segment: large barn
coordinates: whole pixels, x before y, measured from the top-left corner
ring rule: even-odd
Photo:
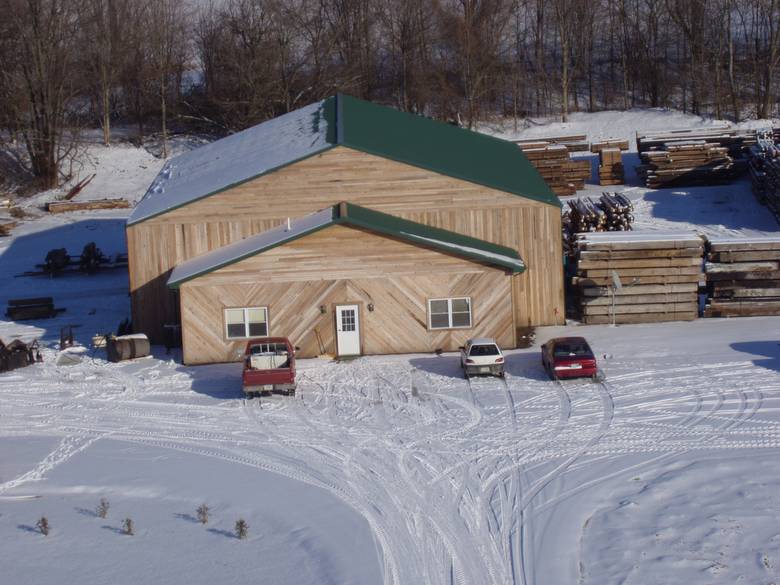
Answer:
[[[395,353],[455,349],[471,336],[494,336],[504,348],[515,345],[518,326],[562,324],[564,315],[560,203],[519,149],[508,142],[339,94],[177,157],[166,164],[128,220],[127,231],[134,329],[161,343],[166,325],[181,325],[184,361],[192,364],[235,360],[248,337],[267,335],[290,337],[302,356]]]

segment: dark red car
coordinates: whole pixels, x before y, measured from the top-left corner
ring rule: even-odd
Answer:
[[[252,339],[247,343],[244,360],[243,381],[243,389],[247,396],[258,394],[274,392],[284,392],[291,396],[296,391],[295,350],[287,338],[279,337],[265,337]]]
[[[582,377],[591,377],[594,381],[598,379],[598,372],[596,359],[594,354],[584,337],[562,337],[550,340],[542,346],[542,364],[551,379]]]

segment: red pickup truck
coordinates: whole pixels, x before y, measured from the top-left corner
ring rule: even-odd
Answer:
[[[247,344],[244,358],[243,381],[243,390],[248,397],[265,393],[282,392],[292,396],[296,391],[295,371],[295,349],[287,338],[279,337],[266,337],[251,339]]]

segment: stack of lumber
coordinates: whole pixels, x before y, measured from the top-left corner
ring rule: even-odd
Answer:
[[[590,146],[585,135],[572,135],[568,136],[562,136],[546,137],[531,139],[512,140],[522,148],[538,148],[543,146],[556,145],[565,146],[569,152],[584,152],[588,151]]]
[[[707,302],[704,313],[704,317],[718,317],[780,315],[780,237],[758,237],[756,238],[709,238],[706,266]]]
[[[0,224],[0,236],[8,236],[11,234],[11,230],[17,225],[15,221],[2,221]]]
[[[605,324],[613,322],[620,324],[691,320],[698,316],[698,286],[703,277],[702,271],[703,241],[697,234],[685,232],[623,232],[578,234],[576,244],[576,275],[572,280],[572,288],[583,322],[590,324]],[[619,277],[622,288],[615,290],[613,272]]]
[[[528,159],[538,171],[550,188],[559,196],[572,195],[579,189],[584,189],[585,181],[591,176],[591,165],[589,160],[572,160],[569,155],[570,150],[566,145],[540,142],[534,142],[519,145]]]
[[[126,208],[130,207],[128,200],[123,199],[103,199],[101,200],[93,200],[80,202],[68,201],[51,202],[47,206],[47,210],[51,213],[60,213],[74,211]]]
[[[599,151],[599,179],[600,185],[618,185],[625,183],[624,167],[623,167],[621,151],[619,148],[604,148]]]
[[[749,166],[749,172],[753,193],[762,204],[767,206],[780,222],[780,147],[770,141],[762,141],[762,144],[755,145],[751,148]]]
[[[637,172],[649,188],[659,188],[671,186],[708,185],[727,183],[734,179],[744,167],[736,164],[728,153],[728,149],[717,144],[695,142],[697,143],[679,143],[666,145],[666,150],[649,150],[639,154],[643,164],[637,167]]]
[[[735,159],[757,142],[757,136],[755,130],[740,130],[724,128],[716,128],[714,129],[683,129],[677,130],[636,133],[637,150],[640,154],[646,152],[654,150],[665,150],[670,146],[696,143],[700,144],[707,143],[726,148],[729,155]]]
[[[589,197],[585,197],[568,201],[570,228],[573,233],[613,231],[626,231],[631,229],[633,206],[629,199],[618,193],[605,193],[600,196],[599,200],[595,201]]]
[[[609,148],[611,149],[615,148],[626,152],[629,148],[629,141],[626,139],[605,139],[603,140],[591,143],[590,150],[593,153],[598,153],[605,149]]]

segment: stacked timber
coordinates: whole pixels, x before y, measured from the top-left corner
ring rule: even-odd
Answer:
[[[591,143],[590,150],[593,153],[599,153],[605,149],[618,149],[622,151],[627,151],[629,148],[629,141],[626,139],[606,139]]]
[[[16,227],[17,223],[13,221],[4,221],[0,223],[0,236],[9,236],[13,228]]]
[[[529,139],[514,140],[515,143],[522,148],[530,147],[531,148],[547,145],[561,145],[566,147],[569,152],[584,152],[588,151],[590,146],[585,135],[571,135],[567,136],[558,136]]]
[[[96,210],[107,209],[129,208],[131,204],[125,199],[103,199],[99,200],[93,200],[80,202],[70,201],[66,201],[52,202],[47,205],[47,210],[51,213],[60,213],[74,211]]]
[[[707,302],[704,312],[704,317],[719,317],[780,315],[780,237],[759,237],[757,238],[709,238],[706,264]]]
[[[556,195],[563,196],[575,194],[577,190],[584,188],[585,182],[591,175],[591,165],[589,160],[572,160],[569,154],[571,150],[565,145],[537,141],[518,144],[524,153]]]
[[[619,185],[625,183],[624,167],[623,167],[621,150],[618,148],[604,148],[599,151],[599,182],[601,186],[610,185]]]
[[[749,171],[753,193],[762,204],[767,206],[780,222],[780,146],[770,140],[766,140],[752,147],[750,152]]]
[[[665,150],[670,146],[697,143],[701,144],[706,143],[725,148],[731,158],[738,158],[758,141],[755,130],[742,130],[723,128],[713,129],[683,129],[677,130],[637,133],[636,137],[637,151],[641,154],[645,152],[656,150]]]
[[[633,206],[629,199],[621,194],[604,192],[596,202],[588,196],[567,201],[569,209],[568,215],[571,231],[576,234],[585,232],[622,231],[632,230],[631,224],[633,220]]]
[[[578,234],[576,244],[576,276],[571,280],[576,302],[583,322],[590,324],[602,324],[613,323],[620,324],[691,320],[698,316],[698,285],[703,278],[702,269],[703,241],[697,234],[682,232],[644,232],[614,233]],[[621,287],[616,286],[618,279]]]
[[[729,183],[744,169],[744,165],[737,165],[734,160],[728,153],[728,148],[705,142],[692,142],[671,144],[667,145],[665,150],[651,150],[640,153],[640,158],[643,164],[637,167],[637,175],[646,182],[648,188],[658,188],[674,186],[709,185]]]

